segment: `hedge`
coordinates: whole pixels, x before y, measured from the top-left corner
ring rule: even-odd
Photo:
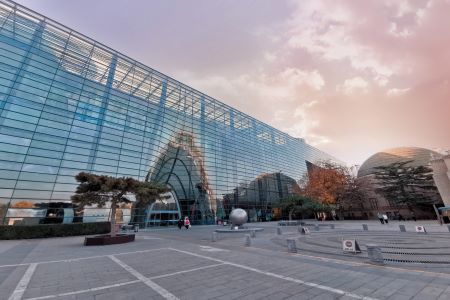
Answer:
[[[110,233],[110,222],[98,222],[94,223],[84,223],[62,224],[49,224],[26,226],[22,226],[0,225],[0,240],[21,239],[43,238],[52,237],[62,237],[67,236],[88,235]]]

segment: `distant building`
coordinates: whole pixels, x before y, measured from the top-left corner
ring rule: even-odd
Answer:
[[[431,164],[433,171],[433,177],[437,187],[446,208],[442,208],[443,215],[448,217],[450,209],[450,155],[448,153],[440,158],[436,158],[431,160]]]
[[[348,218],[363,219],[371,219],[376,218],[378,212],[385,214],[392,219],[397,219],[400,213],[404,218],[435,219],[435,213],[433,207],[413,207],[413,213],[405,204],[400,204],[393,199],[387,199],[381,194],[376,192],[376,189],[380,184],[375,177],[376,167],[387,166],[393,163],[411,161],[404,166],[411,167],[426,166],[431,167],[430,161],[434,158],[442,156],[439,153],[428,149],[413,147],[400,147],[385,150],[377,153],[368,158],[360,167],[357,174],[358,180],[366,180],[369,186],[368,197],[364,202],[346,210],[344,217]],[[442,207],[442,201],[437,191],[431,191],[429,195],[436,199],[435,204]]]

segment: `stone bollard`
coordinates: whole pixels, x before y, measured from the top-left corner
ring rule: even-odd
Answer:
[[[314,225],[315,231],[319,231],[320,227],[319,228],[319,224],[316,224]]]
[[[366,224],[362,224],[363,229],[364,231],[368,231],[368,225]]]
[[[330,224],[330,228],[333,229],[335,229],[335,225],[334,224]]]
[[[406,229],[405,225],[399,225],[400,232],[406,232]]]
[[[245,246],[247,247],[251,246],[251,239],[250,235],[246,234],[245,237]]]
[[[218,236],[217,232],[212,232],[211,239],[212,242],[216,242],[218,240]]]
[[[250,236],[253,238],[256,238],[256,231],[255,230],[251,230],[250,232]]]
[[[447,225],[448,230],[450,233],[450,225]]]
[[[368,257],[371,263],[381,265],[385,264],[384,263],[384,261],[381,249],[378,245],[372,244],[368,244],[366,245],[368,253]]]
[[[295,239],[287,239],[286,242],[287,240],[287,244],[288,252],[291,253],[297,253],[297,250],[296,243]]]
[[[281,228],[278,227],[277,230],[277,235],[282,235],[282,231]]]

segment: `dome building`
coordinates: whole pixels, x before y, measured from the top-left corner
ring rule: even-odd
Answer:
[[[406,219],[416,218],[421,219],[435,219],[435,213],[432,205],[417,207],[400,203],[394,199],[386,199],[382,194],[375,192],[381,183],[376,179],[375,175],[378,167],[388,166],[394,163],[399,163],[406,162],[405,167],[431,167],[430,162],[434,159],[441,157],[440,153],[428,149],[417,147],[398,147],[384,150],[374,154],[367,159],[360,167],[357,174],[357,179],[366,181],[368,188],[366,201],[362,203],[349,208],[346,213],[346,218],[365,219],[372,219],[376,218],[378,212],[385,214],[391,219],[398,219],[399,215]],[[436,205],[441,205],[442,201],[437,190],[425,191],[431,198]]]
[[[429,166],[431,159],[436,158],[442,156],[437,152],[423,148],[415,147],[398,147],[384,150],[373,155],[368,158],[360,167],[358,171],[358,177],[361,177],[369,175],[373,175],[376,170],[375,167],[386,166],[393,163],[410,161],[412,161],[405,166],[413,167],[422,166]]]

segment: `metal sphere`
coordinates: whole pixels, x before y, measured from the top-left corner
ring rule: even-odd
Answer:
[[[230,214],[229,219],[232,224],[238,226],[242,225],[247,222],[248,218],[247,212],[245,210],[238,208],[237,209],[233,209]]]

